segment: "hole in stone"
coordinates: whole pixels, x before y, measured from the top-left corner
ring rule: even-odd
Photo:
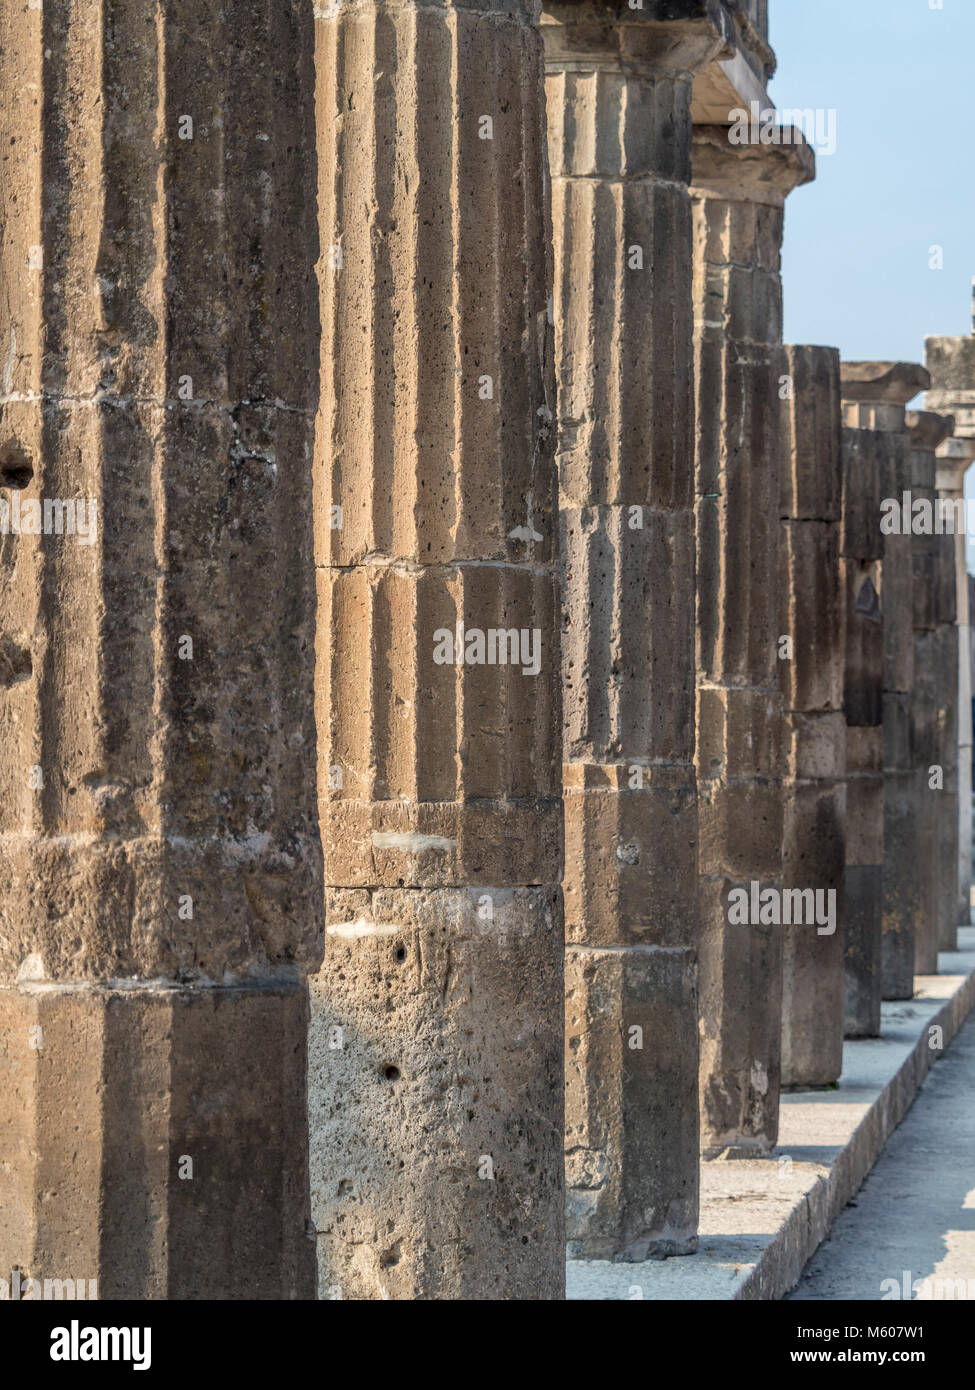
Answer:
[[[396,960],[401,962],[406,959],[407,953],[405,946],[399,945],[396,949],[395,956]]]
[[[401,1256],[401,1242],[397,1241],[381,1255],[379,1264],[381,1269],[387,1269],[399,1263]]]
[[[0,641],[0,687],[8,689],[32,677],[32,659],[30,649],[26,646],[7,636],[1,636]]]
[[[392,1081],[400,1079],[401,1075],[399,1068],[391,1064],[384,1067],[383,1074],[386,1079]]]
[[[28,486],[35,474],[29,457],[19,444],[12,442],[0,448],[0,486],[17,490],[22,490]]]

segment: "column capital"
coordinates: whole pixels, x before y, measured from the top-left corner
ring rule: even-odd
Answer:
[[[905,412],[905,428],[914,447],[935,451],[949,438],[953,435],[955,424],[955,416],[926,410]]]
[[[963,491],[965,474],[975,458],[975,439],[955,436],[945,439],[936,449],[937,477],[937,487],[939,492],[952,492],[961,495]]]
[[[717,0],[677,0],[676,4],[658,0],[644,0],[642,9],[630,9],[623,0],[563,0],[545,4],[541,18],[547,65],[550,70],[624,69],[658,76],[692,74],[716,58],[733,50],[735,29],[724,6]]]
[[[789,133],[773,144],[739,144],[732,141],[730,134],[732,127],[717,125],[694,126],[692,157],[692,192],[698,195],[733,202],[763,203],[781,207],[790,192],[815,178],[815,153],[798,129],[792,126],[775,128]]]
[[[841,363],[841,392],[844,424],[851,428],[871,429],[899,433],[905,430],[905,408],[908,401],[931,385],[929,373],[920,364],[900,362],[855,361]]]

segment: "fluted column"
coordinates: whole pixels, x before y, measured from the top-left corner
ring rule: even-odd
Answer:
[[[919,543],[909,530],[885,521],[887,499],[899,499],[912,484],[915,457],[905,427],[905,406],[927,383],[927,373],[917,364],[882,362],[844,362],[841,367],[845,422],[849,427],[872,432],[879,473],[883,562],[880,603],[883,619],[882,738],[883,799],[883,843],[881,989],[884,1000],[912,997],[916,938],[924,934],[917,921],[924,908],[923,869],[919,862],[917,743],[918,717],[914,627],[916,623]]]
[[[841,442],[839,353],[831,348],[787,347],[784,364],[780,509],[782,532],[779,643],[789,645],[779,653],[780,684],[785,710],[783,861],[783,887],[816,909],[798,921],[783,922],[782,1085],[829,1085],[841,1075],[844,1022],[846,728],[843,711],[845,640],[840,558],[843,458]]]
[[[846,762],[847,814],[845,885],[845,981],[844,1034],[848,1037],[874,1037],[880,1032],[882,985],[884,802],[883,693],[884,679],[884,537],[881,530],[882,466],[887,437],[868,426],[874,421],[870,408],[848,403],[843,413],[866,427],[846,426],[842,431],[843,493],[840,571],[844,607]]]
[[[937,510],[937,450],[952,433],[955,418],[928,411],[907,413],[907,432],[914,447],[912,501],[922,502],[929,511],[914,519],[915,603],[915,680],[914,695],[916,736],[919,854],[922,900],[915,940],[915,974],[937,974],[939,951],[957,948],[958,776],[958,644],[954,539],[945,530]]]
[[[777,1134],[781,1046],[782,928],[767,921],[731,922],[730,890],[781,890],[783,704],[778,682],[779,496],[779,390],[782,376],[780,259],[785,197],[791,189],[813,177],[814,157],[806,145],[733,146],[724,127],[695,127],[692,159],[695,254],[695,370],[697,397],[697,761],[700,827],[700,953],[702,1138],[708,1151],[732,1146],[762,1151],[774,1145]]]
[[[0,838],[0,1272],[95,1279],[103,1299],[285,1299],[314,1297],[314,1247],[309,1238],[305,1057],[308,971],[320,960],[321,868],[314,785],[311,451],[317,390],[316,236],[311,12],[301,4],[229,0],[219,9],[146,0],[4,6],[1,18],[0,336],[4,344],[0,413],[0,486],[6,525],[0,544],[0,718],[5,748]]]
[[[547,207],[541,38],[531,0],[501,13],[462,3],[439,6],[344,0],[319,14],[317,47],[322,383],[316,458],[319,607],[317,699],[321,807],[327,883],[325,962],[313,986],[310,1085],[313,1208],[323,1297],[376,1299],[557,1298],[564,1289],[562,828],[556,503]]]
[[[967,448],[975,437],[975,330],[971,335],[954,337],[931,337],[926,340],[926,363],[931,375],[931,389],[926,393],[925,403],[928,410],[951,413],[955,419],[954,441],[948,440],[943,447],[953,450]],[[963,645],[959,649],[960,686],[959,691],[959,873],[961,889],[958,906],[959,923],[968,924],[971,918],[970,895],[972,843],[971,802],[972,784],[971,759],[972,725],[970,695],[971,668],[966,664]],[[959,620],[968,602],[968,580],[966,567],[959,571],[957,593]],[[964,557],[964,542],[959,545],[959,559]],[[964,628],[958,633],[962,644]]]
[[[720,49],[720,37],[706,21],[664,24],[596,2],[548,7],[543,22],[555,247],[555,302],[560,502],[563,543],[563,754],[566,810],[566,1146],[568,1245],[571,1256],[634,1259],[685,1253],[696,1246],[699,1158],[697,1098],[696,881],[697,826],[694,757],[694,611],[693,424],[690,169],[691,69]]]
[[[964,493],[965,474],[975,458],[975,438],[947,438],[937,450],[937,492],[952,518],[956,609],[958,680],[957,757],[958,889],[955,919],[958,924],[968,924],[970,919],[972,843],[972,728],[971,637],[966,548],[967,514]]]

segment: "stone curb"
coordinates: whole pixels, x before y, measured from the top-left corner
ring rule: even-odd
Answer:
[[[930,1068],[949,1045],[975,1006],[975,927],[959,931],[960,951],[939,956],[940,974],[916,977],[914,1000],[883,1005],[881,1038],[845,1042],[842,1075],[838,1089],[782,1095],[779,1145],[772,1159],[717,1159],[702,1164],[701,1242],[695,1255],[639,1264],[581,1261],[568,1262],[567,1297],[574,1300],[777,1300],[795,1286],[806,1264],[828,1234],[839,1213],[859,1189],[889,1137],[906,1114]],[[929,1046],[934,1027],[942,1028],[941,1050]]]

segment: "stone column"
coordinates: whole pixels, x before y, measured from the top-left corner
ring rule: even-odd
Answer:
[[[702,1138],[707,1151],[735,1148],[764,1151],[774,1146],[777,1132],[781,1044],[782,954],[781,925],[730,922],[730,890],[782,887],[782,697],[778,688],[779,486],[779,390],[782,376],[780,255],[786,194],[813,177],[814,157],[807,145],[732,145],[726,127],[695,127],[692,159],[695,250],[695,367],[698,408],[696,463],[698,568],[697,585],[697,759],[700,829],[700,946]]]
[[[505,10],[341,0],[318,18],[317,41],[322,388],[316,456],[320,787],[327,890],[325,962],[313,986],[310,1080],[313,1215],[318,1234],[321,1296],[360,1299],[553,1299],[564,1291],[562,814],[557,501],[555,470],[542,44],[531,0]]]
[[[975,313],[973,313],[973,334],[963,337],[931,337],[926,340],[926,362],[931,375],[931,388],[926,394],[925,403],[928,410],[951,413],[955,419],[954,441],[947,441],[944,447],[953,449],[966,447],[975,437]],[[960,680],[969,684],[960,686],[959,721],[959,855],[961,891],[958,907],[959,922],[968,925],[971,916],[970,897],[972,842],[971,754],[972,724],[970,697],[970,670],[960,649]],[[964,571],[957,590],[959,614],[963,613],[969,585]]]
[[[971,638],[966,546],[967,514],[964,496],[964,476],[975,458],[975,438],[947,438],[937,450],[937,494],[950,510],[954,528],[953,541],[957,622],[958,689],[957,788],[958,812],[958,894],[956,912],[956,923],[966,925],[970,922],[972,819],[972,725]]]
[[[786,381],[783,385],[781,479],[782,557],[779,634],[779,675],[785,710],[783,864],[784,903],[803,903],[804,913],[782,912],[783,974],[782,1085],[831,1085],[841,1073],[844,1024],[844,896],[846,789],[846,728],[843,710],[845,642],[840,560],[843,457],[841,442],[839,353],[832,348],[790,347],[785,350]],[[804,912],[809,897],[816,911]]]
[[[918,847],[921,902],[916,928],[914,974],[937,974],[939,949],[954,949],[957,943],[955,871],[958,856],[957,791],[957,641],[953,539],[936,531],[936,451],[955,427],[953,418],[930,412],[908,412],[907,431],[912,444],[912,504],[922,504],[926,511],[912,518],[914,570],[914,699]]]
[[[556,364],[559,387],[558,451],[564,572],[563,625],[564,768],[566,831],[566,1150],[569,1255],[634,1260],[685,1253],[696,1247],[699,1163],[696,942],[697,828],[694,756],[694,593],[692,259],[690,195],[691,71],[721,48],[720,35],[704,21],[663,24],[597,2],[550,6],[543,19],[555,249]],[[699,4],[674,7],[696,15]]]
[[[880,529],[881,464],[885,443],[884,434],[867,428],[845,427],[842,433],[843,465],[843,515],[840,568],[844,607],[845,659],[844,693],[847,757],[847,798],[845,892],[845,1037],[877,1037],[881,1019],[884,811],[883,689],[884,667],[883,555],[885,539]],[[857,403],[847,403],[843,412],[858,421],[862,409]],[[869,408],[863,407],[865,419],[870,420]]]
[[[879,600],[883,616],[882,737],[883,756],[883,913],[881,970],[883,999],[911,998],[913,992],[914,961],[921,874],[918,862],[918,794],[915,736],[916,721],[914,651],[916,544],[907,529],[883,521],[883,577]],[[927,372],[915,364],[883,362],[844,362],[841,367],[845,425],[873,432],[878,465],[882,518],[888,509],[884,503],[900,499],[912,480],[912,447],[905,431],[905,406],[927,383]]]
[[[313,1299],[315,1246],[309,1238],[306,1094],[307,970],[321,960],[321,855],[314,793],[312,488],[311,451],[317,393],[312,22],[308,6],[230,1],[216,11],[184,0],[107,2],[5,6],[0,18],[2,297],[0,709],[5,751],[0,816],[0,1277],[96,1279],[101,1299]]]

